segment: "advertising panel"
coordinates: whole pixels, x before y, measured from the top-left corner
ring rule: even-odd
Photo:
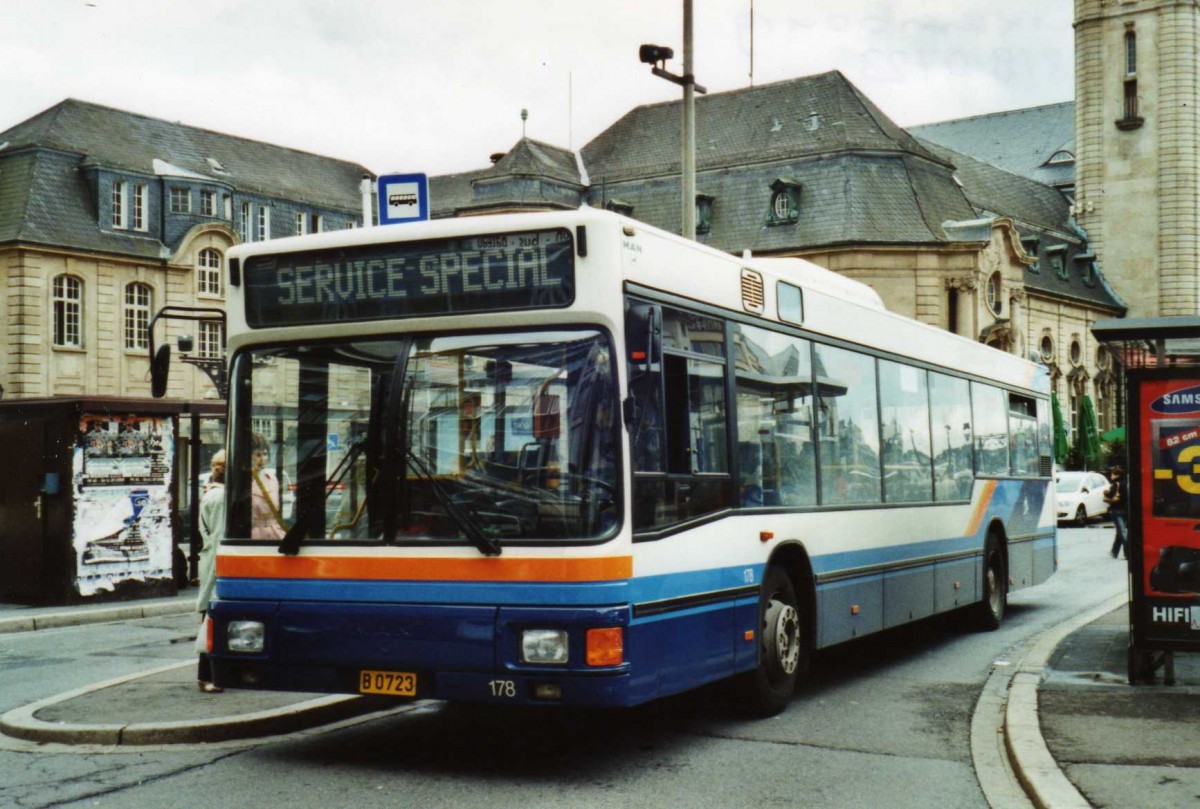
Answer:
[[[85,415],[81,417],[79,437],[73,454],[75,581],[77,592],[85,597],[113,590],[123,581],[147,581],[172,578],[171,473],[173,458],[173,424],[170,417],[123,415]]]
[[[1138,458],[1140,486],[1140,529],[1131,535],[1131,542],[1140,543],[1140,565],[1134,567],[1135,585],[1144,597],[1134,600],[1141,614],[1136,617],[1151,638],[1162,641],[1200,642],[1200,449],[1200,383],[1193,377],[1185,379],[1147,379],[1140,382],[1137,404],[1141,439]]]

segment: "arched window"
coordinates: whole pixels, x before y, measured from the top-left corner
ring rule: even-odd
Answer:
[[[57,275],[52,282],[53,329],[53,342],[54,346],[78,348],[82,347],[83,281],[73,275]]]
[[[218,297],[222,295],[222,279],[221,275],[222,257],[218,250],[211,248],[205,248],[198,253],[197,260],[197,290],[198,294]]]
[[[125,286],[124,327],[124,344],[126,349],[148,349],[148,328],[152,305],[152,288],[146,283],[134,282]]]

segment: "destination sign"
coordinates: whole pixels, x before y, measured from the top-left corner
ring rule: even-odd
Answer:
[[[246,318],[251,328],[493,311],[567,307],[575,300],[573,243],[568,229],[547,230],[359,246],[250,257],[244,263]]]

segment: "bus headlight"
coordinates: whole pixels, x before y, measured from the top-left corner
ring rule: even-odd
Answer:
[[[265,625],[259,621],[242,620],[228,622],[226,638],[228,651],[236,653],[260,653],[264,650],[265,634]]]
[[[565,664],[568,660],[568,634],[565,630],[545,629],[527,629],[522,632],[521,636],[522,662],[541,665]]]

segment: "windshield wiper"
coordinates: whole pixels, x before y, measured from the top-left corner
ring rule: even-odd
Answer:
[[[452,497],[430,471],[422,459],[413,452],[411,448],[405,447],[405,453],[409,466],[414,469],[423,481],[427,483],[447,513],[461,529],[471,543],[487,556],[499,556],[503,548],[494,538],[487,536],[471,516],[453,501]]]
[[[297,555],[305,536],[311,511],[307,506],[307,498],[300,500],[295,522],[285,533],[278,547],[278,552],[285,555]],[[362,437],[353,443],[344,457],[324,484],[325,491],[323,501],[327,501],[330,495],[348,474],[355,462],[365,449],[367,444],[366,437]]]

